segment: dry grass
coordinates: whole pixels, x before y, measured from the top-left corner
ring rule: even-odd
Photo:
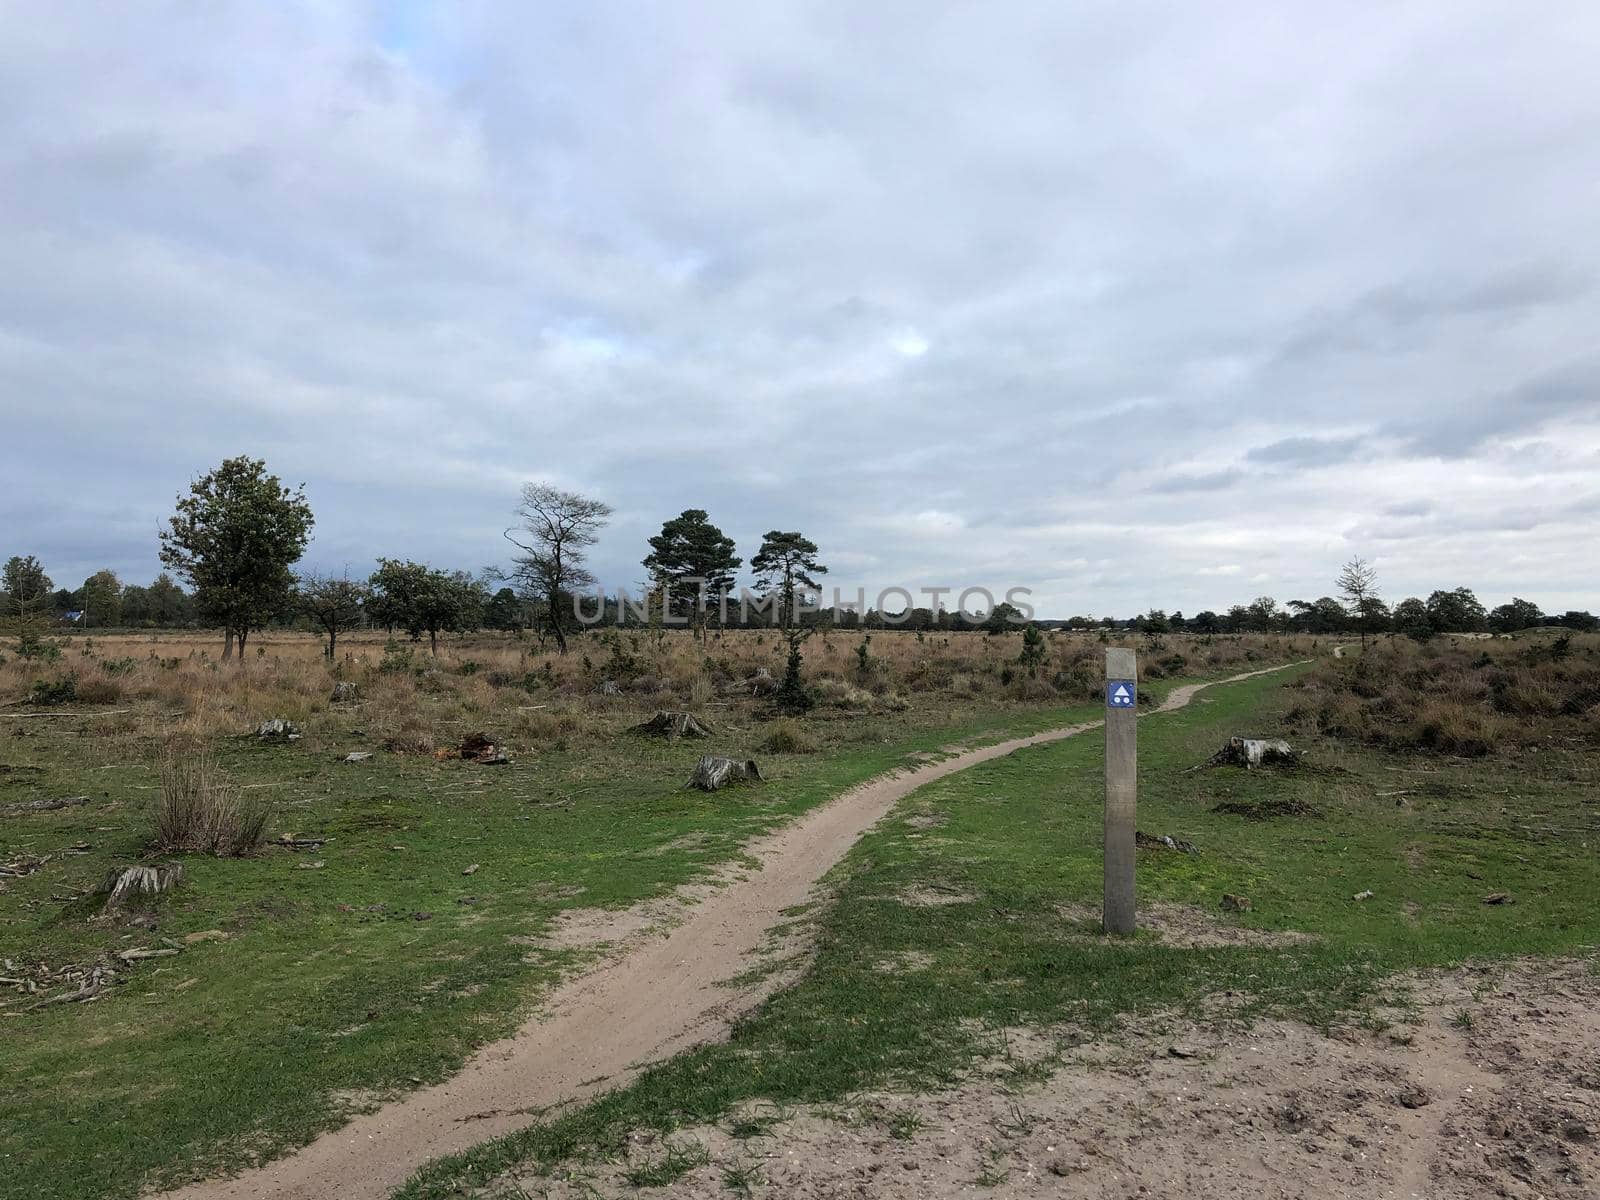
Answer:
[[[787,754],[814,753],[819,748],[817,742],[805,729],[802,723],[790,717],[774,722],[759,748],[769,753]]]
[[[261,846],[272,806],[264,800],[247,799],[206,754],[191,746],[182,744],[171,747],[161,773],[161,795],[154,812],[154,847],[164,852],[210,853],[220,857],[239,857]]]
[[[1487,641],[1446,639],[1420,646],[1401,637],[1377,643],[1365,655],[1325,661],[1296,684],[1303,695],[1288,716],[1300,726],[1393,749],[1417,749],[1464,756],[1480,756],[1564,740],[1600,740],[1600,636],[1551,633],[1525,638]]]
[[[314,635],[274,632],[256,635],[244,660],[222,664],[219,636],[200,633],[151,633],[61,639],[61,658],[46,665],[12,658],[0,665],[0,705],[25,703],[37,683],[72,682],[77,705],[128,708],[93,722],[97,739],[110,756],[144,757],[174,735],[198,744],[220,737],[246,735],[262,720],[279,716],[298,723],[314,741],[321,732],[358,725],[371,740],[400,752],[426,753],[478,728],[497,733],[522,753],[607,738],[622,725],[668,707],[754,718],[767,718],[787,650],[777,631],[728,631],[698,643],[688,634],[603,630],[579,637],[566,657],[516,636],[486,633],[442,640],[437,658],[423,645],[366,633],[343,639],[339,661],[328,665]],[[1093,702],[1100,694],[1104,645],[1097,634],[1050,633],[1045,662],[1032,674],[1020,665],[1021,634],[872,632],[864,666],[861,633],[832,630],[805,642],[805,677],[819,704],[805,722],[918,709]],[[1309,638],[1248,636],[1207,638],[1176,636],[1139,641],[1144,679],[1215,674],[1312,656],[1316,644]],[[332,701],[338,680],[357,684],[360,698],[354,705]]]

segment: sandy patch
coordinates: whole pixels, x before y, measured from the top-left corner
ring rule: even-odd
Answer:
[[[926,970],[934,963],[934,956],[926,952],[912,950],[885,957],[875,965],[875,969],[881,973],[890,974],[905,974]]]
[[[1230,922],[1222,912],[1214,914],[1193,906],[1165,903],[1153,903],[1140,906],[1137,915],[1138,930],[1155,934],[1164,946],[1186,949],[1236,946],[1277,947],[1300,944],[1315,940],[1312,934],[1291,930],[1262,930],[1247,928]],[[1055,911],[1070,924],[1082,926],[1085,939],[1105,940],[1108,945],[1139,945],[1138,940],[1104,939],[1100,929],[1102,915],[1099,909],[1086,905],[1062,905]]]
[[[704,1145],[711,1161],[651,1195],[667,1200],[725,1197],[725,1171],[754,1172],[761,1194],[811,1200],[845,1196],[908,1200],[964,1196],[1273,1198],[1323,1200],[1592,1198],[1600,1181],[1600,983],[1579,964],[1523,964],[1512,970],[1462,970],[1416,982],[1420,1023],[1384,1033],[1338,1029],[1331,1037],[1294,1022],[1265,1021],[1243,1034],[1189,1029],[1084,1049],[1047,1081],[1018,1089],[987,1073],[962,1088],[932,1096],[860,1096],[843,1105],[789,1110],[757,1105],[720,1126],[676,1131],[673,1143]],[[527,1195],[566,1197],[627,1194],[623,1173],[665,1152],[654,1134],[633,1137],[627,1162],[584,1164],[581,1183],[555,1175],[514,1179]],[[734,1138],[737,1122],[757,1114],[759,1136]]]

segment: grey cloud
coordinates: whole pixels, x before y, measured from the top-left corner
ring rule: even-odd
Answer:
[[[256,452],[288,479],[305,479],[319,516],[312,562],[334,568],[394,552],[470,568],[499,560],[518,479],[547,476],[612,499],[619,516],[595,553],[602,579],[635,580],[646,534],[684,506],[707,507],[749,553],[768,527],[802,528],[872,585],[937,570],[941,583],[1047,581],[1044,612],[1217,606],[1253,589],[1312,596],[1362,534],[1493,500],[1537,518],[1550,496],[1585,496],[1600,443],[1588,346],[1600,321],[1600,254],[1584,189],[1598,171],[1600,12],[1541,25],[1486,0],[1428,0],[1399,17],[1329,9],[1284,22],[1266,2],[1160,12],[1136,4],[864,5],[807,4],[362,7],[226,3],[161,10],[95,2],[42,8],[0,41],[0,387],[8,412],[0,456],[0,554],[38,552],[62,580],[109,565],[136,579],[156,571],[154,530],[185,481],[229,453]],[[1396,588],[1482,571],[1485,595],[1506,573],[1439,527],[1384,542],[1407,557],[1384,568]],[[1586,515],[1550,502],[1549,519],[1525,529],[1552,595],[1600,574]],[[1240,542],[1266,515],[1292,514],[1276,559]],[[1536,434],[1561,451],[1504,450]],[[1369,455],[1347,432],[1373,429]]]
[[[1236,467],[1210,472],[1172,475],[1160,479],[1150,485],[1148,490],[1155,493],[1166,494],[1218,491],[1232,487],[1245,477],[1245,472]]]
[[[1296,436],[1253,448],[1244,455],[1248,461],[1266,464],[1307,468],[1342,463],[1357,455],[1366,443],[1366,439],[1356,436],[1331,438],[1307,436]]]

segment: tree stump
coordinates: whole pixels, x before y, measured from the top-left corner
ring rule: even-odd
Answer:
[[[101,880],[95,892],[108,896],[101,912],[114,913],[131,897],[142,895],[158,895],[172,890],[177,887],[184,877],[184,867],[178,863],[168,863],[155,866],[131,866],[111,869]]]
[[[345,703],[358,701],[360,694],[360,689],[356,683],[348,681],[339,681],[334,683],[331,699],[332,703]]]
[[[457,752],[462,760],[493,765],[504,765],[509,762],[509,758],[502,744],[486,733],[478,732],[466,736],[460,744]]]
[[[671,740],[682,738],[704,738],[710,735],[711,729],[692,713],[676,711],[663,710],[657,712],[652,718],[633,727],[633,732],[648,735],[666,737]]]
[[[758,783],[763,781],[757,763],[753,760],[735,760],[719,756],[705,755],[698,761],[687,786],[710,792],[732,784],[745,782]]]
[[[1300,755],[1292,749],[1287,741],[1279,739],[1262,739],[1233,736],[1206,762],[1206,766],[1236,765],[1251,769],[1263,765],[1275,765],[1294,766],[1299,764]]]

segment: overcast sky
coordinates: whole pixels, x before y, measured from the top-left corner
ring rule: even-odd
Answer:
[[[1043,616],[1222,606],[1258,595],[1314,599],[1353,553],[1376,559],[1388,598],[1465,583],[1491,605],[1518,593],[1554,610],[1600,605],[1600,6],[1437,0],[1402,3],[752,3],[636,4],[0,3],[0,554],[37,553],[60,586],[107,566],[140,583],[156,573],[157,529],[190,478],[239,452],[306,486],[318,520],[307,564],[364,573],[379,554],[473,569],[507,561],[503,531],[524,480],[547,480],[609,500],[618,511],[594,558],[609,586],[639,580],[646,537],[684,507],[705,507],[749,558],[767,528],[803,529],[843,586],[1030,586]]]

